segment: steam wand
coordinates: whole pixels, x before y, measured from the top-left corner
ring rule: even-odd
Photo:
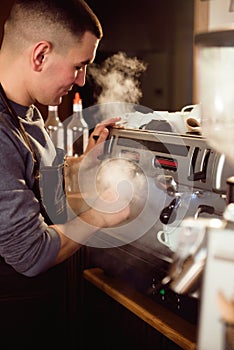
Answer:
[[[218,211],[217,212],[213,206],[212,206],[201,204],[203,205],[199,205],[195,214],[194,213],[194,218],[197,219],[199,218],[200,214],[205,213],[207,213],[211,215],[216,214],[214,215],[222,216],[223,214],[222,212]]]

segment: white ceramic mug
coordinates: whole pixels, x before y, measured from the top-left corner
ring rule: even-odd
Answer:
[[[180,229],[179,228],[175,228],[172,230],[161,230],[157,232],[157,238],[160,243],[166,246],[171,250],[174,252],[177,250],[177,245],[178,245]]]
[[[181,111],[184,113],[185,113],[185,123],[188,130],[188,131],[193,132],[197,132],[201,133],[201,106],[200,104],[196,104],[194,105],[190,105],[183,107]],[[191,109],[190,112],[188,112],[186,111],[190,109]]]
[[[201,127],[200,123],[197,119],[192,117],[188,117],[186,120],[186,124],[188,131],[192,132],[196,132],[201,133]]]

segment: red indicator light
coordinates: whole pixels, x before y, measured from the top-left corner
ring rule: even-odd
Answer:
[[[175,160],[170,158],[159,157],[155,157],[154,163],[155,167],[157,167],[161,166],[162,168],[166,168],[172,170],[177,170],[178,164],[179,163]]]

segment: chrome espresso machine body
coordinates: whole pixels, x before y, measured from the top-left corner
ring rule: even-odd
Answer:
[[[122,244],[115,248],[105,249],[100,253],[100,249],[92,253],[93,259],[92,263],[102,267],[108,272],[121,277],[140,291],[153,298],[192,322],[197,322],[197,309],[199,298],[188,295],[178,295],[167,286],[163,286],[161,282],[167,274],[173,259],[174,247],[162,244],[158,239],[158,232],[162,231],[166,233],[176,233],[181,223],[185,218],[212,217],[222,217],[226,202],[226,179],[233,174],[233,170],[223,155],[218,153],[209,146],[204,138],[197,134],[180,134],[169,132],[135,129],[125,129],[121,127],[115,127],[110,130],[109,140],[105,143],[104,158],[113,159],[126,159],[137,164],[144,173],[148,180],[148,191],[151,196],[150,215],[147,219],[148,225],[138,238],[127,244]]]

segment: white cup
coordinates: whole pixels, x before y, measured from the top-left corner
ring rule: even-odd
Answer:
[[[188,105],[183,107],[181,110],[182,114],[183,113],[189,114],[189,116],[198,120],[200,120],[201,116],[201,105],[199,104],[191,104],[193,105]]]
[[[188,131],[192,132],[196,132],[201,133],[201,106],[200,104],[196,104],[194,105],[190,105],[183,107],[181,111],[184,113],[185,113],[185,123],[188,130]],[[190,109],[191,109],[190,112],[188,112],[186,111]]]
[[[180,228],[175,228],[172,230],[161,230],[157,232],[157,238],[160,243],[168,247],[171,251],[175,252],[177,249],[178,244],[179,240]]]
[[[196,132],[201,133],[201,125],[199,120],[195,118],[191,117],[188,117],[186,120],[186,124],[188,131],[192,132]]]

